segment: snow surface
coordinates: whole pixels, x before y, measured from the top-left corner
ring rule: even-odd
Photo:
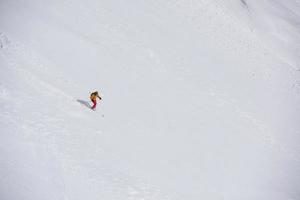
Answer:
[[[300,200],[300,147],[299,143],[300,83],[299,71],[300,67],[300,5],[298,0],[281,1],[277,0],[159,0],[153,1],[65,0],[40,1],[36,0],[0,0],[0,9],[0,200],[94,200],[98,199],[111,200],[197,200],[202,199],[217,200],[221,199],[240,200]],[[89,93],[98,89],[103,97],[95,112],[87,108]]]

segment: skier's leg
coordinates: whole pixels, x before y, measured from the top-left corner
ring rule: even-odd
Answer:
[[[95,109],[97,104],[96,100],[92,100],[93,104],[92,109]]]

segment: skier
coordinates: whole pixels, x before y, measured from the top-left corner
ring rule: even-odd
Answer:
[[[97,103],[96,98],[97,100],[97,96],[100,100],[103,99],[99,96],[98,91],[94,91],[96,92],[91,93],[90,98],[93,103],[93,106],[90,108],[94,110],[96,107]]]

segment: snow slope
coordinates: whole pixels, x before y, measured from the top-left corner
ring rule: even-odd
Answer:
[[[295,200],[300,198],[299,115],[300,86],[299,67],[299,16],[297,12],[299,4],[296,0],[287,2],[273,1],[170,0],[166,1],[73,1],[65,0],[43,1],[1,0],[0,5],[0,138],[0,198],[6,200],[23,200],[60,199],[68,200],[99,199],[170,199],[175,200],[222,199],[251,200],[256,199]],[[103,97],[95,113],[86,107],[89,100],[89,93],[98,89]],[[290,29],[279,29],[273,35],[277,23]]]
[[[300,21],[300,16],[299,12],[300,6],[299,1],[291,1],[269,0],[256,0],[252,1],[244,0],[229,0],[227,3],[227,8],[232,11],[235,11],[230,13],[233,13],[241,19],[248,21],[248,25],[252,30],[254,32],[258,32],[258,35],[263,38],[261,39],[269,46],[269,50],[290,65],[296,69],[299,69],[299,57],[300,47],[299,43],[300,35],[300,29],[299,25]],[[245,9],[241,9],[241,4],[242,6]]]

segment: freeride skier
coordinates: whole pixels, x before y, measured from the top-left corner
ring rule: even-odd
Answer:
[[[91,93],[90,98],[93,103],[93,106],[90,108],[94,110],[96,108],[97,102],[97,98],[99,98],[101,100],[102,99],[99,95],[98,91],[94,91],[96,92]]]

